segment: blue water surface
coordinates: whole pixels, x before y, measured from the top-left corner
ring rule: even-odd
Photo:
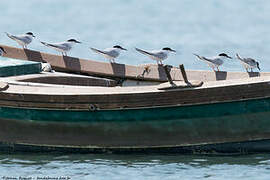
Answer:
[[[40,1],[32,0],[23,1],[13,0],[2,0],[0,3],[1,8],[0,39],[0,43],[16,46],[18,45],[6,37],[3,32],[9,32],[15,34],[19,34],[30,31],[34,32],[38,38],[28,47],[33,49],[53,53],[58,53],[41,45],[38,40],[50,42],[59,42],[72,38],[76,38],[84,43],[79,45],[69,54],[78,57],[103,61],[107,60],[89,50],[89,47],[104,48],[118,44],[129,49],[129,51],[122,54],[117,62],[135,65],[145,63],[156,63],[133,50],[136,46],[147,50],[158,49],[168,46],[178,51],[165,62],[176,66],[182,63],[189,69],[209,69],[209,67],[195,58],[191,53],[196,53],[207,56],[213,56],[223,52],[235,57],[235,52],[245,57],[251,57],[257,59],[260,63],[263,71],[270,71],[269,59],[270,39],[269,33],[270,27],[270,1],[262,0],[228,0],[224,1],[210,0],[200,0],[196,1],[184,0],[147,0],[143,1],[129,0],[93,0],[89,1],[85,0],[44,0]],[[228,71],[243,71],[242,65],[235,59],[233,60],[228,60],[221,69]]]
[[[2,179],[8,178],[31,178],[35,180],[39,178],[59,178],[63,177],[67,179],[86,180],[136,180],[140,179],[147,180],[189,180],[196,179],[219,180],[232,180],[236,179],[255,180],[269,180],[270,160],[270,154],[263,154],[239,156],[220,156],[186,155],[114,155],[110,154],[104,155],[50,155],[46,154],[42,155],[33,154],[33,155],[28,154],[20,155],[0,155],[0,174]]]

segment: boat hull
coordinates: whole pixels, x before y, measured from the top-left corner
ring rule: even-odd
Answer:
[[[34,144],[14,143],[0,142],[0,148],[1,152],[6,153],[53,153],[70,154],[68,153],[77,154],[105,154],[103,153],[112,154],[173,154],[196,154],[219,155],[240,155],[258,153],[270,153],[270,140],[256,140],[254,141],[231,142],[225,143],[203,144],[197,145],[177,146],[155,147],[130,147],[126,148],[118,147],[114,148],[108,147],[89,147],[67,146],[62,146],[40,145]]]
[[[269,151],[270,141],[270,98],[250,100],[196,105],[182,106],[158,107],[115,110],[101,110],[97,111],[36,109],[26,108],[0,107],[0,138],[1,146],[0,150],[14,152],[14,151],[45,152],[49,151],[64,152],[86,152],[90,153],[111,152],[121,153],[136,152],[164,152],[168,153],[172,152],[195,153],[199,152],[204,153],[241,153]],[[236,148],[225,148],[231,146]]]

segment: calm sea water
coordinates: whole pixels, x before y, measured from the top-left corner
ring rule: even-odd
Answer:
[[[123,54],[117,61],[121,63],[133,64],[152,63],[149,59],[135,52],[134,47],[140,47],[148,50],[157,49],[168,46],[178,51],[165,62],[174,65],[183,63],[187,69],[209,69],[204,63],[196,60],[192,53],[196,53],[209,56],[224,52],[233,56],[237,51],[241,55],[255,58],[259,60],[263,71],[270,71],[269,55],[270,49],[270,1],[262,0],[228,0],[224,1],[210,0],[199,0],[195,1],[185,0],[147,0],[143,1],[133,0],[90,0],[44,0],[40,1],[34,0],[21,1],[15,0],[1,0],[0,43],[18,46],[14,42],[7,38],[3,32],[9,32],[15,34],[31,31],[38,37],[28,48],[54,53],[54,51],[42,46],[38,41],[57,42],[71,38],[75,38],[83,42],[72,51],[69,55],[85,58],[106,61],[102,58],[90,51],[88,47],[105,48],[118,44],[130,50]],[[266,154],[250,156],[216,157],[194,156],[151,156],[147,155],[143,156],[87,155],[69,155],[65,156],[49,155],[8,155],[2,154],[0,158],[0,178],[9,177],[55,177],[66,176],[75,179],[193,179],[270,179],[270,156]],[[225,63],[222,69],[229,71],[244,71],[238,61],[232,60]]]
[[[194,179],[225,180],[241,179],[250,180],[269,180],[270,162],[270,155],[260,155],[238,156],[227,157],[221,156],[206,156],[162,155],[134,155],[130,156],[124,155],[68,155],[61,156],[55,155],[0,155],[0,178],[4,179],[9,177],[19,179],[19,177],[36,179],[40,178],[58,178],[62,177],[63,179],[102,180],[136,180],[140,179],[147,180],[157,180],[161,179],[172,180],[187,180]]]

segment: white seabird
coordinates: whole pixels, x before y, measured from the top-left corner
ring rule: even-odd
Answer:
[[[251,58],[241,58],[237,53],[236,56],[241,62],[243,66],[246,70],[248,73],[248,69],[252,70],[251,71],[252,73],[254,68],[258,68],[259,71],[260,69],[259,64],[260,63],[255,60]]]
[[[113,46],[112,48],[107,48],[103,50],[96,49],[94,48],[89,48],[93,51],[104,56],[107,59],[109,59],[111,63],[115,63],[115,58],[116,58],[121,54],[119,53],[123,50],[127,51],[128,50],[118,45],[115,45],[117,46]]]
[[[27,45],[31,43],[34,37],[35,37],[32,32],[27,32],[26,34],[18,35],[13,35],[6,32],[5,32],[8,37],[15,41],[25,49],[27,49]]]
[[[137,48],[135,48],[137,51],[151,58],[152,59],[157,61],[157,64],[161,64],[162,66],[162,61],[168,58],[169,53],[172,52],[176,52],[176,51],[170,48],[166,47],[160,50],[157,50],[147,51]]]
[[[218,56],[210,57],[206,57],[195,54],[194,55],[208,64],[213,70],[214,72],[216,67],[219,72],[219,66],[221,66],[224,62],[224,60],[230,58],[228,59],[232,59],[233,58],[224,53],[219,54]]]
[[[82,43],[74,39],[70,39],[64,42],[56,43],[48,43],[40,41],[42,44],[46,46],[56,50],[56,51],[61,52],[63,56],[65,56],[63,55],[67,56],[67,52],[71,50],[72,49],[74,44],[80,43]]]
[[[6,52],[3,47],[0,47],[0,56],[3,56],[4,52],[6,55]]]

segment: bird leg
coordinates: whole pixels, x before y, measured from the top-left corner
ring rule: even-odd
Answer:
[[[208,65],[215,73],[215,69],[213,65],[212,67],[209,63]]]

